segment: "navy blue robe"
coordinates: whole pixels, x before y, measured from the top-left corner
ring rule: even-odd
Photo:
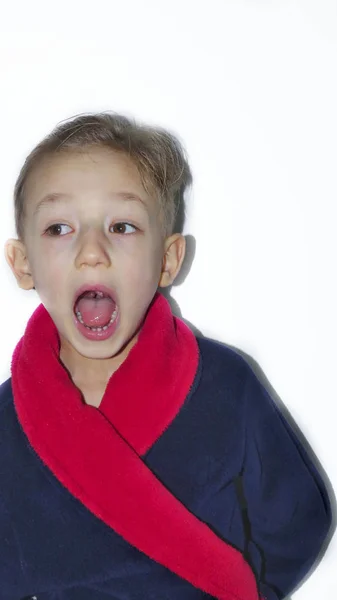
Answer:
[[[301,581],[316,559],[331,526],[331,509],[325,485],[309,457],[267,392],[248,364],[239,354],[222,344],[206,338],[197,338],[200,355],[196,377],[181,409],[173,421],[141,458],[159,480],[196,516],[205,523],[220,537],[242,552],[254,569],[261,593],[268,600],[281,600]],[[0,600],[18,600],[35,597],[39,600],[198,600],[212,597],[134,548],[92,513],[62,485],[31,447],[14,411],[11,377],[0,386]]]

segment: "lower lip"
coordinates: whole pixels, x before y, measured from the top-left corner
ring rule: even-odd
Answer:
[[[80,333],[86,338],[92,341],[103,341],[109,339],[113,334],[116,330],[119,318],[119,310],[116,317],[114,321],[106,330],[98,331],[93,331],[86,328],[78,319],[73,312],[75,324]]]

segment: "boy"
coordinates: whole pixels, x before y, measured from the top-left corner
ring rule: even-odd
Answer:
[[[311,461],[248,364],[240,355],[219,342],[195,336],[185,323],[174,315],[159,289],[170,286],[178,274],[185,255],[185,238],[173,229],[180,199],[192,176],[179,140],[163,130],[141,126],[123,116],[105,113],[80,116],[59,126],[33,150],[25,162],[15,187],[15,215],[18,240],[7,240],[5,256],[22,290],[36,289],[42,302],[33,314],[12,356],[11,377],[0,386],[0,476],[1,600],[36,598],[40,600],[198,600],[205,597],[226,600],[280,600],[303,579],[320,551],[331,524],[331,510],[325,486]]]

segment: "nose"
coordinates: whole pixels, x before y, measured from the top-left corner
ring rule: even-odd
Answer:
[[[76,260],[79,266],[83,264],[94,266],[98,263],[102,263],[109,267],[111,260],[106,245],[106,239],[103,232],[94,230],[94,228],[90,228],[82,237],[79,242],[79,248]]]

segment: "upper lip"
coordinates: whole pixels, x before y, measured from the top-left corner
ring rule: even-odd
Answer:
[[[100,291],[109,296],[113,299],[116,304],[117,304],[116,299],[116,292],[111,288],[103,284],[99,283],[95,284],[84,284],[77,289],[74,294],[73,301],[73,306],[74,306],[80,295],[87,291]]]

